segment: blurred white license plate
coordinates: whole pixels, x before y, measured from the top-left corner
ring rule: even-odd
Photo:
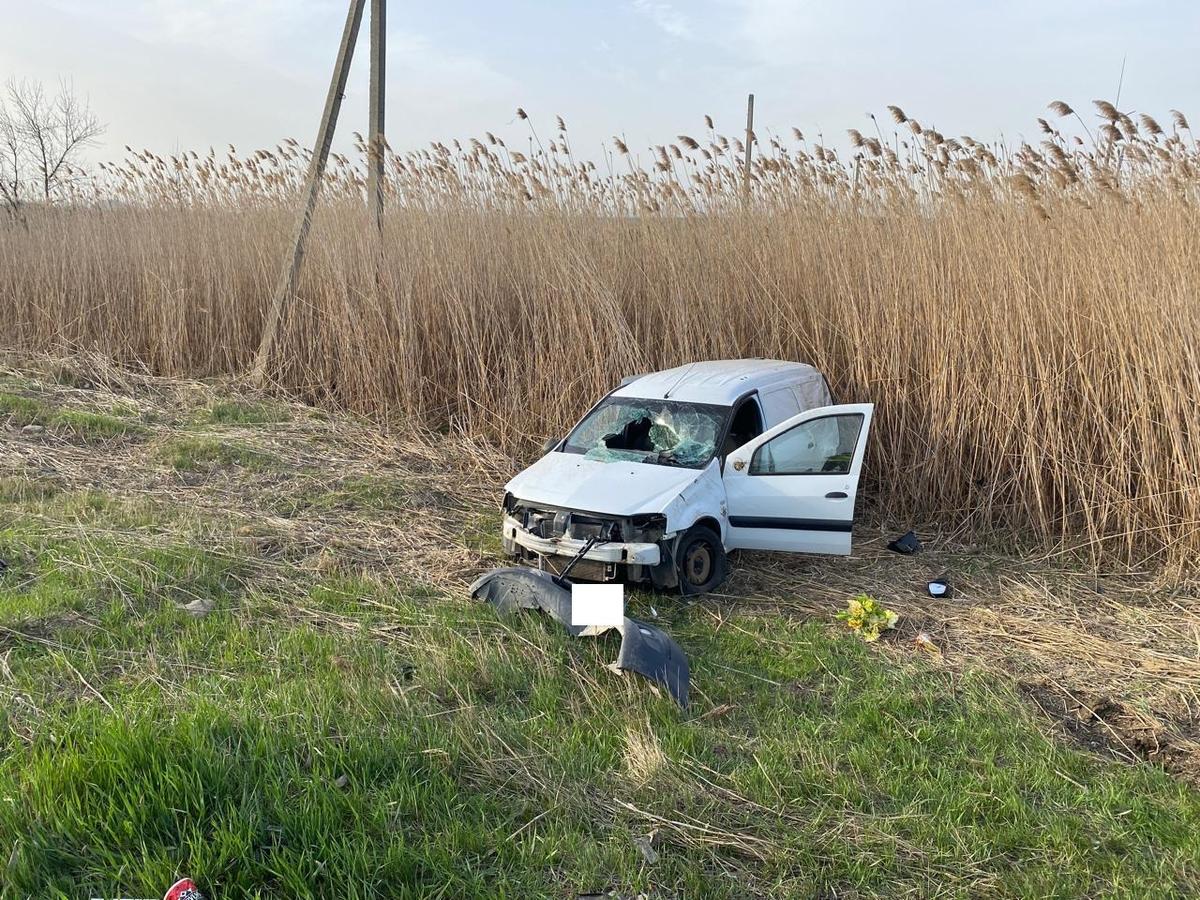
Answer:
[[[571,626],[595,626],[618,627],[623,625],[624,617],[624,584],[579,584],[572,584],[572,599]]]

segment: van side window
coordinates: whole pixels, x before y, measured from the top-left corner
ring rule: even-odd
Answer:
[[[764,425],[758,402],[754,397],[747,397],[739,406],[733,416],[728,433],[722,455],[726,455],[764,432]]]
[[[749,475],[797,475],[820,474],[844,475],[849,473],[863,423],[862,414],[827,416],[802,423],[767,442],[755,451],[749,470]]]
[[[805,381],[794,385],[791,389],[799,405],[799,411],[804,411],[821,407],[832,405],[833,401],[826,381],[823,376],[815,374]]]
[[[772,427],[793,417],[802,410],[792,389],[786,386],[771,391],[762,395],[762,404],[765,421],[768,427]]]

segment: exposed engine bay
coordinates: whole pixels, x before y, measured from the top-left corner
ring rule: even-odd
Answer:
[[[505,551],[516,559],[558,573],[568,563],[569,557],[551,551],[543,552],[518,542],[512,528],[557,548],[595,539],[600,552],[608,545],[610,559],[587,558],[578,561],[573,570],[578,579],[603,582],[626,580],[633,582],[645,581],[660,589],[675,587],[678,581],[674,561],[675,537],[666,538],[667,516],[659,513],[618,516],[589,513],[514,500],[511,495],[505,498],[505,529],[502,536]]]

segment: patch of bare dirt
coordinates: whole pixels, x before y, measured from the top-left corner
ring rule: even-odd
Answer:
[[[1200,719],[1193,710],[1176,716],[1162,710],[1150,712],[1103,693],[1074,693],[1056,682],[1033,681],[1020,683],[1021,692],[1052,721],[1063,736],[1081,748],[1128,762],[1143,760],[1160,766],[1194,784],[1200,784]]]

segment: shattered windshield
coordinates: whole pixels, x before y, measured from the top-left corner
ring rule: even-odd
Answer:
[[[593,410],[572,432],[563,446],[563,452],[582,454],[585,458],[606,462],[635,462],[701,469],[712,459],[729,411],[728,407],[650,399],[610,397]]]

